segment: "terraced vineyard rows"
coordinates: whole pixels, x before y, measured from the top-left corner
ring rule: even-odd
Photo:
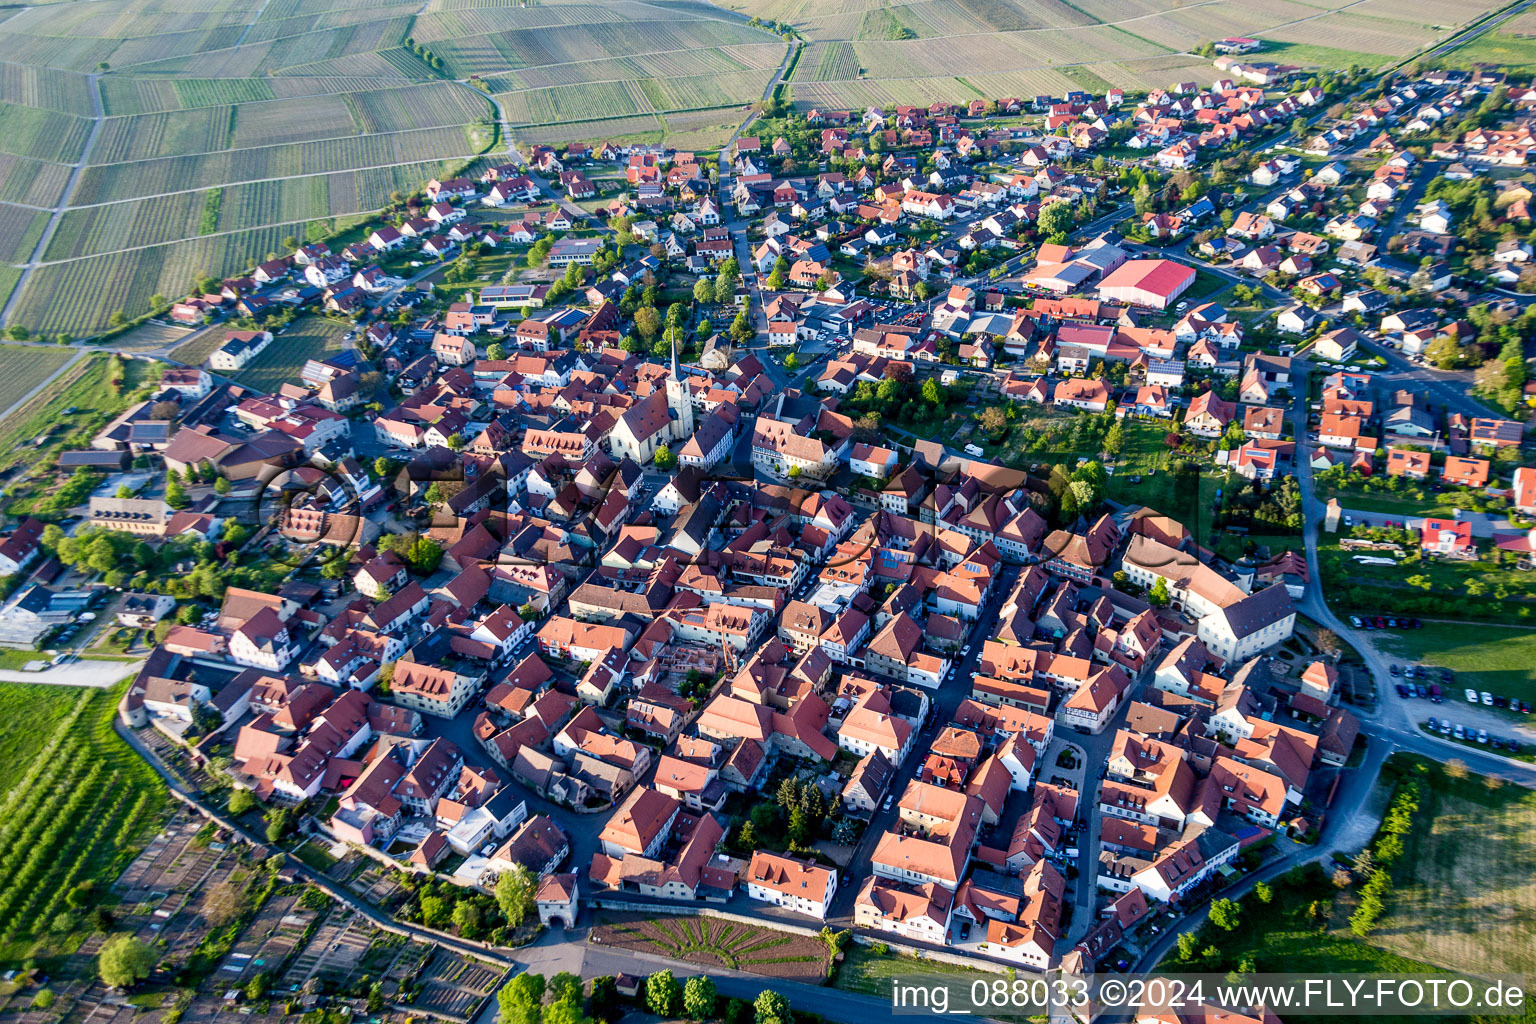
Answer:
[[[10,103],[0,103],[0,152],[48,161],[72,162],[78,159],[90,130],[90,120],[49,110]]]
[[[314,142],[154,160],[124,165],[89,167],[81,177],[72,200],[77,206],[114,201],[176,190],[314,173],[322,173],[465,156],[472,150],[465,132],[457,126],[383,135],[360,136]]]
[[[198,275],[215,272],[229,274],[251,266],[253,261],[281,248],[281,240],[289,235],[304,237],[306,224],[298,222],[224,235],[192,238],[170,244],[40,266],[30,278],[14,309],[15,321],[50,334],[62,331],[84,337],[104,329],[112,311],[142,311],[153,294],[184,294]]]

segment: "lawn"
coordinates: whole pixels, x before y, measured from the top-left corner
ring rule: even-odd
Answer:
[[[1536,702],[1536,633],[1527,628],[1479,624],[1471,629],[1460,623],[1425,622],[1421,629],[1377,634],[1374,639],[1378,646],[1412,662],[1451,669],[1456,675],[1456,693],[1466,686]]]
[[[1447,54],[1446,63],[1456,66],[1492,65],[1503,67],[1528,69],[1536,64],[1536,38],[1493,32],[1475,38]]]
[[[1237,969],[1245,960],[1255,972],[1322,976],[1342,974],[1433,974],[1464,967],[1484,973],[1502,969],[1497,962],[1440,963],[1440,955],[1450,954],[1452,949],[1435,938],[1443,923],[1437,915],[1441,909],[1459,908],[1458,899],[1448,897],[1443,908],[1417,904],[1418,917],[1398,910],[1399,891],[1388,896],[1388,912],[1367,941],[1354,937],[1346,920],[1354,904],[1353,894],[1340,896],[1321,867],[1311,863],[1272,882],[1273,898],[1267,905],[1251,894],[1241,902],[1237,926],[1225,932],[1206,922],[1197,933],[1196,951],[1190,960],[1181,960],[1175,950],[1157,966],[1159,974],[1218,973]],[[1316,1016],[1287,1011],[1286,1022],[1366,1023],[1398,1017],[1334,1015]],[[1517,1017],[1414,1017],[1421,1021],[1468,1022],[1533,1019],[1529,1010]],[[1522,926],[1501,928],[1487,939],[1517,943],[1516,934],[1531,925],[1528,919]],[[1509,950],[1502,959],[1526,960],[1531,954],[1529,946],[1521,951]],[[1427,875],[1451,881],[1426,864],[1420,868]],[[1464,833],[1458,838],[1463,850],[1476,851]],[[1468,882],[1463,862],[1456,885]],[[1413,859],[1413,847],[1398,863],[1408,865]],[[1438,833],[1447,824],[1437,820],[1431,828]],[[1464,853],[1465,860],[1476,860],[1476,852]],[[1447,861],[1455,862],[1454,854],[1446,848]],[[1404,883],[1410,898],[1416,889]],[[1532,864],[1527,859],[1524,870],[1529,873]]]
[[[308,358],[324,359],[342,350],[344,335],[353,328],[346,322],[310,316],[296,321],[282,334],[276,336],[271,344],[235,377],[239,382],[269,393],[275,392],[285,382],[297,383],[301,369]]]

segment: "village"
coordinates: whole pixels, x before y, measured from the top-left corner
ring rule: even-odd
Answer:
[[[168,316],[215,336],[205,364],[166,366],[154,390],[57,464],[92,484],[64,524],[24,517],[0,546],[0,570],[26,578],[0,609],[0,644],[78,654],[75,630],[120,629],[143,660],[118,715],[166,763],[214,781],[215,810],[318,862],[437,887],[438,917],[404,893],[393,908],[462,938],[505,944],[523,922],[485,928],[450,908],[527,883],[529,922],[574,933],[607,912],[660,916],[703,905],[777,925],[836,926],[912,955],[955,952],[999,968],[1088,973],[1154,964],[1186,913],[1348,829],[1365,796],[1353,776],[1383,728],[1430,757],[1519,758],[1526,700],[1385,661],[1366,634],[1411,631],[1450,600],[1522,623],[1535,594],[1536,470],[1528,455],[1525,339],[1533,325],[1532,88],[1491,72],[1306,76],[1222,39],[1211,85],[912,107],[768,114],[716,156],[645,146],[537,146],[475,176],[442,180],[344,245],[310,242],[172,304]],[[301,907],[268,912],[288,930],[341,929],[395,978],[463,974],[421,947],[398,946],[348,910]],[[294,372],[269,391],[241,381],[319,319],[347,332],[337,352],[284,354]],[[490,993],[490,974],[445,985],[462,1010]]]

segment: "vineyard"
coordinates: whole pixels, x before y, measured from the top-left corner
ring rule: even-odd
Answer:
[[[74,205],[90,205],[162,193],[261,180],[462,157],[472,153],[466,132],[457,126],[383,135],[357,136],[320,141],[160,159],[131,164],[88,167],[81,176],[72,200]]]
[[[71,354],[69,350],[21,346],[0,345],[0,410],[7,409],[67,362]]]
[[[304,237],[305,223],[288,223],[261,229],[187,239],[179,242],[39,266],[20,295],[14,313],[17,322],[46,333],[67,332],[80,337],[104,330],[113,311],[136,312],[146,309],[152,294],[184,294],[198,275],[219,271],[228,273],[246,268],[269,252],[278,251],[285,236]],[[200,219],[202,207],[197,207],[196,217]]]
[[[0,747],[16,755],[6,759],[5,792],[0,799],[0,947],[13,959],[27,954],[28,940],[49,928],[58,928],[72,890],[86,881],[105,888],[131,859],[140,843],[159,826],[160,814],[166,804],[165,790],[154,772],[114,733],[112,723],[121,686],[108,690],[61,691],[51,687],[0,684]]]
[[[26,207],[0,205],[0,263],[28,259],[44,229],[49,216],[44,212]]]
[[[90,120],[39,108],[0,101],[0,152],[48,161],[69,162],[78,159],[90,130]]]

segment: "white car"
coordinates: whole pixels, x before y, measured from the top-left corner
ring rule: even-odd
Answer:
[[[1493,706],[1493,697],[1489,691],[1481,691],[1480,695],[1482,704],[1488,706]]]
[[[1469,688],[1465,688],[1465,697],[1468,703],[1475,704],[1479,703],[1479,696],[1476,690]]]

